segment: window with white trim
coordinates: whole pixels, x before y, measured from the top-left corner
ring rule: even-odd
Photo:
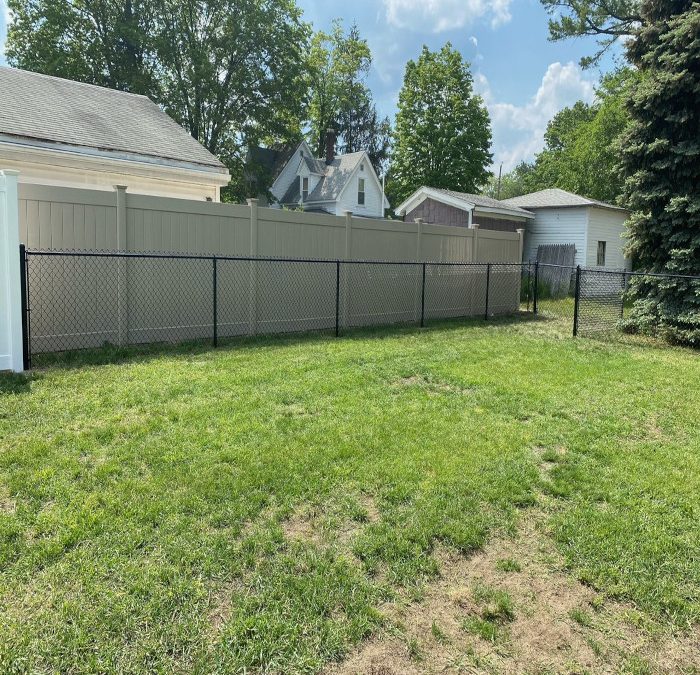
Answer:
[[[302,184],[301,189],[302,201],[306,201],[308,199],[309,189],[309,177],[302,177],[301,180]]]
[[[365,205],[365,178],[359,178],[358,181],[358,200],[357,198],[358,205]]]

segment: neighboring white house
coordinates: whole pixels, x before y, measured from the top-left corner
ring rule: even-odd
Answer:
[[[367,153],[363,151],[336,156],[334,150],[334,137],[329,134],[325,159],[315,158],[308,144],[302,141],[279,170],[270,190],[274,200],[271,206],[275,207],[300,208],[306,211],[315,211],[341,215],[348,210],[360,217],[383,218],[385,209],[389,208],[381,183],[376,174]]]
[[[424,222],[463,227],[470,227],[477,225],[483,229],[514,232],[518,229],[526,227],[526,222],[534,218],[533,214],[521,208],[512,206],[486,196],[424,186],[416,191],[394,210],[396,214],[411,222],[420,217]]]
[[[180,198],[219,201],[219,190],[231,180],[228,171],[222,163],[147,97],[7,67],[0,67],[0,169],[19,170],[19,182],[105,190],[113,190],[115,185],[125,185],[131,193]]]
[[[538,246],[549,244],[574,244],[576,249],[575,264],[584,266],[614,269],[630,269],[630,260],[623,254],[625,225],[630,213],[623,208],[577,195],[560,189],[548,189],[501,201],[503,204],[526,209],[534,214],[535,218],[526,225],[523,260],[536,260]]]

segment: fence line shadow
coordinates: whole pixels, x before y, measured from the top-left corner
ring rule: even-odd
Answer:
[[[478,317],[462,317],[430,320],[423,328],[413,323],[400,323],[362,327],[343,328],[338,338],[332,329],[310,331],[239,336],[220,338],[218,347],[212,346],[210,339],[176,343],[166,342],[125,346],[106,345],[100,348],[47,353],[32,356],[34,376],[49,368],[72,369],[147,361],[165,357],[186,359],[196,355],[213,354],[234,349],[244,350],[295,344],[361,340],[371,337],[379,338],[424,333],[436,330],[493,327],[547,320],[525,312],[495,317],[490,317],[488,321]],[[33,375],[21,375],[16,377],[32,380]]]

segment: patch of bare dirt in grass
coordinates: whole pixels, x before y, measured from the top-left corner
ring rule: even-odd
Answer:
[[[323,537],[316,524],[314,514],[306,511],[292,513],[289,517],[282,521],[281,525],[284,536],[287,540],[293,540],[310,542],[316,545],[322,545],[323,541]]]
[[[222,585],[213,592],[209,599],[208,624],[213,635],[218,635],[223,627],[231,617],[233,610],[233,600],[235,595],[243,591],[245,587],[242,579],[235,579]]]
[[[638,672],[661,673],[690,673],[700,662],[700,631],[690,635],[673,635],[657,626],[651,630],[639,628],[633,619],[639,615],[632,607],[609,601],[568,574],[551,538],[543,530],[546,515],[540,508],[524,512],[515,537],[494,540],[477,554],[467,558],[448,548],[438,548],[435,553],[440,563],[441,574],[438,581],[426,587],[424,598],[420,602],[390,605],[385,610],[386,626],[341,663],[329,665],[325,675],[429,673],[447,672],[484,673],[622,673],[634,661]],[[505,603],[509,609],[497,608]]]

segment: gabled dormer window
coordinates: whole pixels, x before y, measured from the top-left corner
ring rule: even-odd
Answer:
[[[365,178],[358,178],[358,205],[365,205]]]
[[[301,177],[301,191],[302,201],[306,201],[308,199],[309,189],[309,177]]]

